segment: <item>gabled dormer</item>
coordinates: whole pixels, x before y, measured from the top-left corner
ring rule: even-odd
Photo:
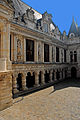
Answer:
[[[42,18],[38,20],[37,21],[37,28],[43,31],[43,32],[50,33],[51,29],[50,27],[53,27],[49,25],[52,23],[52,15],[47,13],[46,11],[43,15],[42,13]]]
[[[47,10],[46,12],[42,14],[42,17],[43,21],[50,23],[52,19],[52,15],[47,13]]]

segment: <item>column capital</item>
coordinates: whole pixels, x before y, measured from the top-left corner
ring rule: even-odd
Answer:
[[[45,70],[44,70],[42,71],[41,72],[41,84],[45,84],[45,77],[44,79]]]
[[[47,73],[49,73],[49,70],[47,70]]]
[[[44,74],[45,74],[45,70],[44,70],[42,71],[40,72]]]
[[[53,70],[51,68],[50,73],[53,73]]]
[[[22,77],[26,77],[27,75],[26,71],[25,73],[24,71],[22,74]]]
[[[56,72],[57,72],[57,69],[53,70]]]
[[[39,75],[39,71],[35,71],[35,74],[38,75]]]
[[[18,77],[18,73],[13,73],[13,77],[17,77],[16,78]]]

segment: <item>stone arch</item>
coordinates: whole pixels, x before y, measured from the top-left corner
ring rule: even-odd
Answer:
[[[52,79],[54,82],[54,74],[55,70],[53,70],[52,75]]]
[[[30,72],[27,72],[26,81],[26,86],[29,88],[34,87],[35,83],[35,73],[33,72],[34,73]]]
[[[41,74],[42,72],[40,70],[39,75],[39,84],[41,84]]]
[[[71,78],[76,78],[77,76],[77,71],[76,67],[72,67],[71,70]]]
[[[22,78],[23,74],[22,73],[18,73],[17,82],[17,88],[20,92],[22,89]]]
[[[65,78],[67,78],[67,69],[65,69]]]
[[[45,83],[48,83],[50,81],[50,77],[49,74],[50,74],[48,70],[46,70],[45,73]]]
[[[60,78],[60,73],[58,69],[57,68],[56,77],[58,81]]]

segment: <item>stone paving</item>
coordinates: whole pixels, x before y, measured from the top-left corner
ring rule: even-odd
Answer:
[[[0,112],[0,120],[80,120],[80,82],[74,81],[65,81],[67,82],[62,82],[54,85],[54,86],[48,88],[26,96],[21,97],[14,99],[14,105],[9,108]]]

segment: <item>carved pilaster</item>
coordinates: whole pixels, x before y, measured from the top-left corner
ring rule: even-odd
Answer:
[[[49,49],[49,61],[52,62],[52,46],[50,44]]]
[[[26,39],[24,37],[24,62],[26,62]]]
[[[34,57],[34,61],[37,62],[38,62],[38,43],[39,42],[35,41],[35,45],[34,46],[35,49],[34,54],[35,52]]]

